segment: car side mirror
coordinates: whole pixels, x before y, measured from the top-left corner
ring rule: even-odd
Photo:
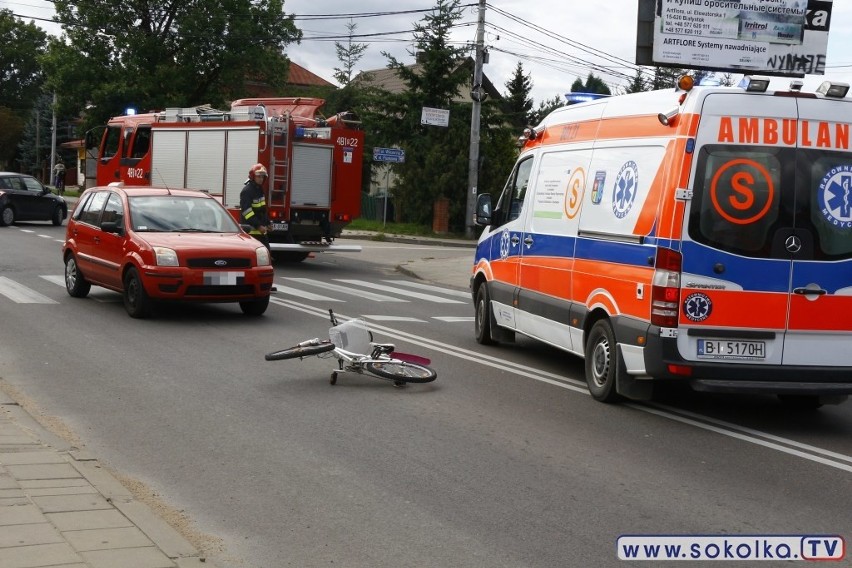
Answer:
[[[475,225],[480,226],[486,226],[491,224],[492,220],[492,199],[489,193],[478,194],[474,220]]]
[[[115,221],[105,221],[100,224],[101,230],[105,232],[120,235],[124,233],[122,223]]]

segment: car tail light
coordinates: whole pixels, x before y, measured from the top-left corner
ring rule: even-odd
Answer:
[[[352,217],[348,214],[337,214],[336,216],[336,220],[339,221],[346,222],[350,222]]]
[[[682,257],[680,253],[671,249],[661,247],[657,249],[657,253],[655,261],[655,271],[652,283],[651,306],[651,324],[662,327],[677,327],[679,310],[680,280]]]

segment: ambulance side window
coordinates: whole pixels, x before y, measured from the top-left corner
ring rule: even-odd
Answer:
[[[495,211],[495,218],[498,219],[499,224],[517,219],[521,213],[532,170],[533,157],[529,157],[518,164],[507,182]]]

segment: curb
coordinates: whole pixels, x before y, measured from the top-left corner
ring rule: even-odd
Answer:
[[[51,432],[8,394],[0,389],[0,427],[5,432],[18,431],[21,436],[13,435],[14,441],[0,444],[0,478],[4,479],[5,502],[0,501],[0,519],[5,511],[10,514],[26,509],[32,511],[32,518],[1,523],[4,529],[32,533],[34,527],[43,527],[55,536],[48,541],[26,540],[0,546],[0,565],[36,567],[59,565],[69,565],[95,568],[111,564],[115,566],[157,566],[177,568],[216,567],[175,529],[160,517],[146,504],[136,499],[129,490],[87,451],[77,449]],[[78,540],[82,534],[98,535],[100,546],[81,547]],[[31,473],[39,468],[47,469],[53,467],[66,468],[58,479],[55,473]],[[62,481],[81,480],[63,485]],[[127,536],[131,531],[138,536]]]

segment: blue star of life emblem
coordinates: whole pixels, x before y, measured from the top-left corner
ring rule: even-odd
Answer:
[[[709,316],[712,310],[712,303],[709,297],[702,293],[692,293],[684,301],[683,307],[685,315],[690,321],[699,322],[706,320]]]
[[[501,235],[500,246],[500,257],[505,260],[509,255],[511,246],[510,239],[510,235],[508,229],[505,229]]]

